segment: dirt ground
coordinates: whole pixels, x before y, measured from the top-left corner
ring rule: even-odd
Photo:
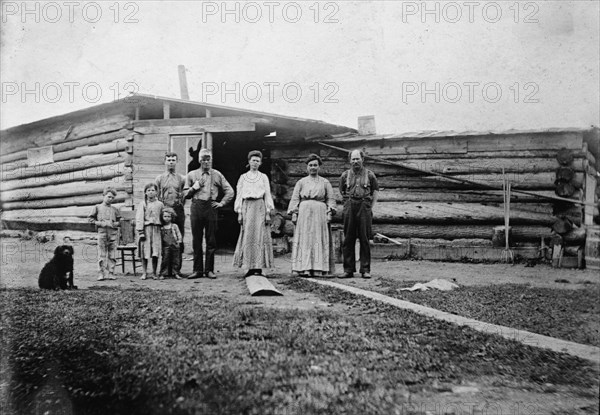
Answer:
[[[442,278],[463,285],[482,285],[511,283],[561,289],[578,289],[585,283],[600,284],[600,275],[593,270],[557,269],[543,263],[529,268],[523,264],[478,264],[404,260],[402,261],[377,261],[372,264],[372,279],[366,280],[359,278],[360,274],[355,274],[355,278],[344,282],[366,289],[377,282],[378,277],[396,278],[400,281],[429,281],[436,278]],[[193,291],[203,295],[220,294],[239,296],[248,294],[242,277],[245,271],[232,266],[233,251],[221,249],[216,252],[215,265],[216,280],[186,280],[142,281],[133,275],[131,263],[127,263],[125,276],[121,271],[121,266],[117,267],[117,281],[96,281],[97,274],[96,245],[87,241],[74,241],[73,245],[75,249],[75,284],[84,289],[107,285],[128,288],[145,287],[178,291]],[[44,263],[51,259],[53,250],[59,243],[53,241],[42,243],[34,239],[28,240],[4,237],[0,241],[1,268],[0,287],[37,287],[37,277]],[[266,271],[275,284],[279,278],[284,278],[290,275],[291,264],[289,254],[275,258],[275,268]],[[183,263],[182,272],[187,275],[192,272],[192,260],[190,254],[185,254]],[[336,264],[336,274],[341,274],[343,270],[341,264]],[[293,303],[298,299],[291,296],[288,302]],[[138,267],[138,274],[142,271]]]
[[[191,280],[150,280],[142,281],[131,273],[131,265],[127,264],[128,273],[122,274],[119,267],[116,281],[97,281],[95,244],[75,240],[75,284],[81,289],[102,289],[106,287],[118,287],[124,289],[147,288],[161,290],[171,290],[181,294],[197,296],[214,295],[228,297],[233,301],[254,306],[307,310],[327,309],[348,313],[356,312],[343,305],[326,303],[315,295],[293,291],[279,283],[290,277],[290,266],[289,255],[276,258],[274,268],[268,272],[271,282],[285,295],[278,297],[250,297],[243,276],[244,271],[232,267],[232,251],[220,250],[216,258],[216,280],[201,279]],[[436,414],[448,413],[475,414],[486,413],[519,414],[587,414],[597,410],[597,393],[577,391],[571,388],[548,385],[543,392],[530,390],[522,387],[495,386],[493,381],[482,380],[477,384],[454,386],[451,393],[443,386],[435,396],[425,391],[414,391],[411,399],[413,405],[404,409]],[[422,261],[388,261],[372,263],[372,280],[357,278],[343,281],[347,284],[367,289],[376,284],[381,276],[405,281],[427,281],[437,278],[443,278],[461,285],[483,285],[513,283],[560,289],[583,289],[590,284],[600,284],[600,276],[595,272],[587,270],[563,269],[554,269],[542,263],[530,268],[524,265],[445,263]],[[56,242],[41,243],[35,240],[24,240],[4,237],[1,241],[2,264],[0,278],[0,288],[37,287],[37,278],[43,264],[51,258]],[[188,274],[192,272],[192,262],[189,255],[185,255],[182,273]],[[339,263],[336,270],[338,274],[343,270]]]

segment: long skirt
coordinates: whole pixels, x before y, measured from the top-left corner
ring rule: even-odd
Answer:
[[[295,230],[292,248],[292,271],[304,273],[310,271],[315,271],[327,273],[334,273],[335,269],[331,230],[326,217],[327,213],[326,204],[320,201],[308,200],[303,200],[299,206],[298,219]]]
[[[144,226],[144,232],[146,239],[144,240],[138,240],[139,257],[142,259],[150,259],[153,257],[160,257],[162,248],[161,239],[161,225],[156,225],[151,224]]]
[[[241,268],[254,269],[272,268],[273,264],[273,252],[270,226],[266,225],[265,221],[266,213],[266,207],[263,199],[245,199],[242,204],[243,222],[235,251],[233,265]]]

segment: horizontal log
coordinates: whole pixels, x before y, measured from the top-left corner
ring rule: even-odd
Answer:
[[[452,175],[477,174],[500,174],[504,171],[510,174],[548,172],[556,172],[558,165],[557,161],[550,158],[538,158],[520,159],[516,158],[476,159],[457,159],[418,160],[403,161],[402,164],[421,170]],[[320,169],[319,174],[329,176],[339,175],[350,167],[344,158],[336,159],[326,159]],[[399,167],[379,163],[372,161],[366,164],[377,176],[386,175],[403,174],[418,175],[419,173],[408,171]],[[305,160],[291,159],[284,159],[286,166],[285,173],[292,176],[299,176],[308,174]],[[570,168],[578,172],[584,172],[584,160],[580,158],[573,161]],[[280,159],[272,159],[272,162],[276,162]]]
[[[409,257],[419,260],[440,261],[462,261],[466,259],[478,261],[493,262],[500,262],[505,254],[503,248],[488,246],[479,247],[477,246],[462,246],[426,245],[414,244],[410,246],[410,252]],[[524,259],[535,259],[539,258],[539,249],[536,247],[511,247],[514,256],[518,256]]]
[[[24,150],[28,148],[52,145],[84,138],[116,131],[130,127],[130,119],[127,115],[121,114],[101,116],[99,113],[98,118],[91,120],[80,121],[73,118],[72,125],[68,125],[70,121],[63,121],[61,125],[48,125],[44,127],[38,126],[41,123],[33,123],[30,125],[17,127],[5,131],[3,135],[2,155],[6,155],[12,153]]]
[[[583,142],[583,132],[534,132],[530,133],[496,134],[429,137],[424,136],[402,137],[390,135],[386,136],[357,136],[350,138],[341,138],[322,141],[332,145],[356,148],[365,147],[369,153],[374,155],[399,154],[422,152],[441,153],[447,147],[455,147],[461,149],[466,146],[469,152],[486,151],[545,150],[552,149],[559,150],[563,148],[581,150]]]
[[[59,231],[64,230],[90,232],[95,232],[95,225],[83,218],[75,217],[69,218],[65,217],[57,218],[39,218],[28,217],[24,218],[7,219],[1,218],[2,225],[5,229],[14,230],[21,230],[44,231],[55,230]]]
[[[491,246],[474,246],[470,245],[462,246],[449,245],[445,242],[436,244],[416,244],[403,243],[402,245],[377,243],[371,248],[371,259],[410,259],[451,262],[468,260],[490,262],[500,262],[503,256],[504,248],[499,248]],[[538,247],[526,246],[524,247],[512,247],[511,249],[515,255],[525,259],[535,259],[539,257],[539,252]]]
[[[54,154],[54,161],[64,160],[73,157],[70,155],[64,156],[63,153],[76,149],[89,146],[94,146],[104,144],[110,145],[109,143],[121,140],[132,141],[132,132],[126,129],[116,131],[112,132],[79,139],[56,144],[52,146]],[[23,160],[27,160],[27,151],[26,150],[14,153],[13,153],[0,157],[0,164],[9,163]],[[94,154],[97,152],[95,151],[89,154]]]
[[[92,155],[78,158],[67,161],[29,166],[22,164],[18,167],[10,170],[4,170],[4,166],[2,173],[2,181],[14,180],[35,177],[41,177],[55,175],[88,169],[94,167],[100,167],[122,163],[126,162],[130,155],[122,153],[110,153],[112,154]]]
[[[182,118],[163,120],[144,120],[134,121],[133,125],[135,131],[143,134],[157,134],[161,133],[174,134],[190,134],[206,132],[236,132],[255,131],[255,123],[259,121],[262,122],[264,120],[251,117],[213,117],[209,118]]]
[[[22,220],[30,217],[35,218],[49,218],[72,217],[86,218],[90,213],[93,205],[87,206],[78,206],[55,208],[29,209],[19,209],[8,211],[4,211],[2,214],[2,219],[9,220]],[[111,206],[118,208],[125,206],[121,203],[115,203]]]
[[[382,202],[376,204],[373,210],[373,222],[399,224],[411,223],[428,224],[453,224],[460,223],[500,225],[504,223],[504,211],[503,207],[486,206],[481,204],[437,203],[393,202]],[[553,216],[543,213],[519,211],[510,211],[510,222],[514,225],[550,225],[556,220]],[[334,216],[334,222],[341,222],[341,214]],[[343,212],[343,206],[337,205],[338,212]]]
[[[120,152],[126,152],[130,145],[128,140],[126,138],[122,138],[98,145],[83,146],[72,150],[55,153],[54,158],[54,162],[65,161],[80,158],[85,156],[109,154]]]
[[[409,189],[405,188],[395,189],[387,189],[380,190],[378,200],[392,202],[450,202],[473,203],[501,203],[504,201],[502,191],[487,190],[483,191],[467,190],[443,191],[443,190],[422,191],[419,189]],[[515,203],[538,203],[546,201],[541,196],[551,197],[556,195],[553,190],[531,192],[541,197],[514,193],[511,196],[511,201]],[[290,200],[293,193],[293,186],[285,186],[285,193],[280,196],[281,199]],[[341,203],[342,197],[338,188],[334,186],[334,194],[337,201]],[[274,193],[275,184],[271,183],[272,190]]]
[[[103,197],[102,193],[94,193],[96,194],[72,196],[39,200],[32,200],[11,202],[3,203],[2,207],[4,211],[7,211],[19,209],[38,209],[62,207],[75,206],[87,206],[102,203],[103,201]],[[118,191],[113,203],[120,203],[132,197],[131,195],[125,191]]]
[[[46,186],[32,189],[21,189],[12,191],[0,192],[0,199],[3,203],[8,202],[31,200],[40,200],[52,198],[58,198],[72,196],[77,196],[93,194],[97,193],[101,194],[106,186],[110,186],[118,190],[132,192],[132,182],[124,179],[123,175],[110,180],[94,181],[79,181],[62,184]]]
[[[106,180],[132,173],[132,168],[125,167],[125,163],[120,163],[112,165],[99,167],[94,167],[81,170],[47,176],[35,177],[23,179],[7,181],[3,182],[1,188],[3,192],[11,190],[32,188],[67,183],[77,181]]]
[[[475,185],[462,183],[439,177],[429,177],[403,176],[399,175],[394,177],[390,176],[386,176],[378,178],[379,188],[435,189],[464,190],[474,190]],[[511,174],[507,175],[512,185],[512,189],[535,190],[552,190],[555,188],[554,181],[554,173],[541,173]],[[453,177],[460,179],[467,180],[495,187],[496,189],[501,190],[503,180],[502,175],[494,174],[487,175],[477,174],[472,175],[459,175]],[[339,187],[339,176],[328,177],[324,176],[331,182],[332,186]],[[287,185],[293,187],[300,177],[288,176]]]
[[[296,158],[300,160],[305,160],[308,155],[312,153],[319,154],[325,161],[329,158],[336,158],[347,159],[347,155],[340,151],[322,146],[317,143],[306,143],[303,145],[297,145],[291,146],[283,145],[279,142],[275,142],[271,151],[271,157],[274,159],[281,159]],[[557,149],[542,149],[538,150],[501,150],[482,152],[454,153],[450,155],[455,159],[506,158],[555,158],[557,153]],[[449,155],[446,153],[433,153],[429,154],[383,154],[382,156],[391,161],[413,160],[448,159]],[[590,152],[585,152],[581,150],[573,150],[574,158],[589,158]],[[337,144],[335,145],[350,149],[363,148]],[[367,156],[370,154],[367,148]],[[329,141],[322,141],[328,144]],[[366,162],[369,163],[368,156]]]
[[[428,225],[406,224],[376,224],[373,224],[373,232],[382,234],[388,237],[395,238],[400,238],[443,239],[447,240],[464,239],[474,239],[478,238],[491,240],[493,235],[493,226],[487,225],[474,225],[470,224],[452,225]],[[515,241],[539,241],[542,237],[546,239],[552,237],[551,228],[546,226],[519,226],[515,227],[511,227],[511,238]]]

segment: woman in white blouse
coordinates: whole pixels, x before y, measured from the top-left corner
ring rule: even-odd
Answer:
[[[249,269],[246,275],[261,274],[263,268],[273,268],[273,254],[270,224],[270,213],[274,208],[274,204],[270,190],[269,178],[258,170],[262,162],[262,153],[256,149],[248,154],[249,171],[241,175],[237,184],[237,193],[234,205],[234,209],[238,216],[238,221],[241,226],[240,232],[234,256],[234,267]]]

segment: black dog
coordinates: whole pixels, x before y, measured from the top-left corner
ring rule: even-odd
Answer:
[[[72,245],[61,245],[56,248],[54,252],[54,256],[43,268],[40,273],[38,282],[40,288],[54,290],[63,289],[77,289],[73,281],[73,269],[74,261],[73,257],[74,251]]]

